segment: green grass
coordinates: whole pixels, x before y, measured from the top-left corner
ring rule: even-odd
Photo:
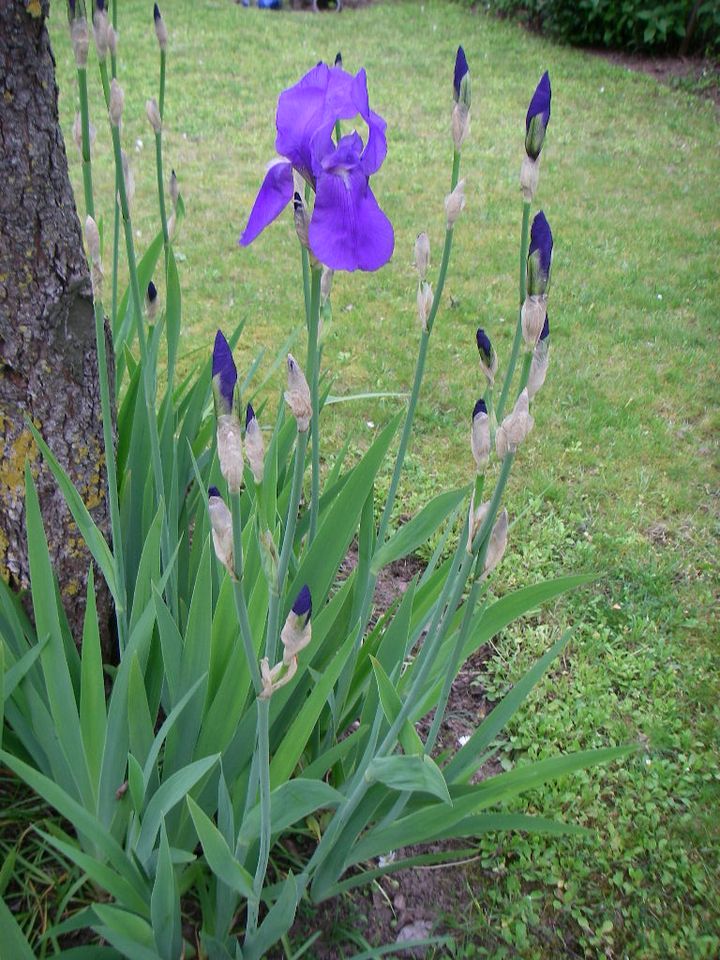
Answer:
[[[720,166],[716,112],[711,104],[452,4],[379,4],[337,16],[264,13],[221,1],[165,4],[169,33],[165,163],[178,173],[188,212],[178,241],[184,314],[181,348],[186,369],[210,351],[213,333],[248,317],[240,352],[249,362],[261,346],[273,352],[302,318],[298,249],[289,213],[244,251],[235,244],[273,150],[275,98],[319,59],[331,60],[340,49],[347,69],[367,68],[372,106],[388,120],[389,153],[373,188],[396,228],[396,256],[379,274],[336,276],[333,322],[325,337],[324,362],[337,394],[410,389],[417,344],[412,251],[415,234],[428,230],[438,266],[449,165],[450,81],[455,48],[463,42],[473,76],[473,131],[462,158],[469,191],[435,333],[398,511],[410,514],[440,489],[468,482],[472,466],[468,440],[470,411],[481,387],[472,335],[478,324],[488,329],[504,365],[514,329],[520,202],[517,184],[527,102],[542,69],[551,70],[554,112],[544,150],[538,204],[545,209],[556,239],[551,297],[552,355],[549,378],[535,405],[536,424],[510,484],[511,547],[495,589],[579,570],[598,571],[597,584],[516,630],[503,632],[483,684],[500,695],[570,622],[576,630],[570,651],[516,719],[502,752],[506,764],[579,748],[641,739],[648,749],[637,761],[577,776],[522,801],[535,812],[557,814],[593,828],[596,840],[493,836],[478,842],[480,860],[457,879],[471,888],[477,908],[461,927],[454,921],[457,957],[713,957],[720,952],[718,706],[717,574],[718,506],[717,443]],[[141,251],[157,224],[152,136],[144,115],[144,99],[157,93],[157,52],[149,4],[128,0],[120,5],[119,75],[127,96],[123,135],[133,159],[137,184],[134,219]],[[346,438],[362,449],[395,408],[394,402],[368,400],[333,406],[323,416],[323,454],[329,458]],[[61,114],[77,197],[82,197],[79,166],[70,134],[77,98],[63,11],[56,2],[51,27],[61,93]],[[91,69],[91,114],[98,129],[94,169],[99,209],[111,224],[112,176],[99,85]]]

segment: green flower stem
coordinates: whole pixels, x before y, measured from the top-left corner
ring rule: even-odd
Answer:
[[[262,691],[262,685],[261,676],[258,664],[257,655],[252,642],[252,630],[250,625],[248,611],[243,588],[243,562],[240,493],[231,495],[231,507],[233,531],[233,563],[235,574],[233,580],[234,596],[242,640],[253,686],[257,695]]]
[[[526,295],[527,255],[530,209],[531,205],[529,201],[524,201],[523,206],[519,262],[519,300],[520,306],[510,358],[497,409],[497,418],[499,422],[502,418],[518,358],[522,338],[521,317],[521,311]]]
[[[108,76],[107,65],[106,59],[104,59],[99,61],[99,67],[104,98],[107,107],[109,107],[110,99],[110,84]]]
[[[448,228],[446,232],[441,264],[436,287],[427,323],[427,331],[423,331],[417,360],[413,387],[389,490],[378,533],[377,543],[378,549],[384,544],[391,517],[412,429],[413,422],[423,377],[429,340],[441,299],[449,263],[454,229]],[[456,150],[454,154],[450,191],[454,190],[458,182],[460,166],[460,152]],[[371,585],[374,591],[374,579]]]
[[[80,66],[77,70],[80,107],[82,138],[82,172],[85,204],[87,214],[95,219],[94,201],[92,181],[89,128],[89,116],[87,82],[87,69]]]
[[[120,231],[120,206],[117,198],[118,190],[118,182],[116,176],[115,193],[113,235],[112,264],[112,275],[111,282],[112,286],[111,303],[111,328],[114,332],[117,328],[118,290],[118,274]],[[118,394],[120,389],[120,383],[118,383],[117,388]]]
[[[160,50],[160,72],[159,95],[159,109],[161,120],[164,118],[165,84],[166,62],[166,50]]]
[[[439,307],[449,264],[454,229],[448,228],[446,232],[441,263],[436,287],[427,323],[427,330],[422,330],[414,377],[413,386],[385,505],[379,527],[376,542],[376,550],[381,548],[387,535],[410,437],[423,378],[430,336]],[[368,565],[363,598],[357,623],[354,650],[356,656],[369,619],[377,577],[370,574],[370,565]],[[336,699],[340,716],[349,689],[355,660],[350,659],[340,679]],[[459,177],[461,153],[455,149],[451,175],[450,192],[456,188]],[[362,584],[357,583],[357,591],[362,590]]]
[[[276,655],[280,598],[283,594],[285,580],[292,551],[303,478],[308,437],[307,430],[298,434],[294,470],[287,516],[278,567],[275,589],[270,592],[265,654],[271,666],[274,665]]]
[[[101,301],[98,297],[94,302],[94,312],[103,431],[105,457],[113,550],[120,593],[123,602],[121,607],[115,606],[120,653],[124,650],[127,639],[127,601],[122,533],[119,505],[114,442],[112,424],[112,413],[105,334],[104,309]]]
[[[257,751],[259,771],[260,819],[259,852],[253,885],[254,899],[248,903],[246,938],[254,935],[257,929],[258,916],[261,896],[269,860],[271,831],[270,782],[269,763],[269,717],[270,699],[257,699]]]
[[[310,272],[309,251],[300,243],[303,290],[306,320],[306,324],[309,332],[311,323],[311,301],[310,278]]]
[[[159,208],[163,236],[165,263],[165,276],[167,281],[167,276],[169,256],[169,238],[166,211],[164,189],[163,161],[162,150],[162,131],[155,134],[156,159],[156,168]]]
[[[523,364],[518,392],[518,396],[520,395],[527,385],[533,356],[533,352],[527,352],[523,359]]]
[[[311,392],[312,413],[311,430],[311,447],[312,463],[310,517],[308,539],[308,547],[312,542],[316,533],[318,518],[320,482],[319,388],[319,370],[320,362],[318,341],[319,327],[320,289],[322,272],[320,267],[314,267],[312,270],[311,287],[310,318],[308,333],[307,373]]]

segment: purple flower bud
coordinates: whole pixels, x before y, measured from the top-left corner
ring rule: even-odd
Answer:
[[[303,209],[304,205],[303,200],[299,192],[295,191],[293,195],[293,205],[296,212]]]
[[[487,414],[487,407],[485,402],[481,397],[475,404],[472,415],[473,421],[477,415],[481,413],[483,414]]]
[[[310,620],[312,613],[312,601],[310,589],[307,585],[304,585],[298,594],[292,606],[292,611],[296,616],[304,618],[304,625]]]
[[[98,11],[103,12],[105,9],[105,5],[104,0],[97,0],[96,5]]]
[[[161,13],[159,7],[157,3],[154,3],[153,16],[155,21],[157,21],[161,19]]]
[[[549,320],[546,312],[545,319],[541,333],[539,338],[541,342],[545,340],[549,337]]]
[[[535,217],[532,224],[527,265],[527,296],[544,295],[549,284],[553,247],[553,239],[550,226],[543,212],[541,210]]]
[[[150,281],[148,285],[147,292],[147,298],[150,303],[153,303],[156,299],[158,294],[157,289],[154,282]]]
[[[218,329],[215,340],[212,361],[212,374],[214,389],[216,412],[217,416],[230,414],[233,409],[234,391],[237,381],[237,371],[229,344],[222,332]]]
[[[73,19],[75,17],[76,7],[76,0],[69,0],[69,7],[70,19]]]
[[[541,151],[551,111],[551,86],[548,72],[546,71],[541,78],[531,100],[526,117],[526,136],[525,145],[527,154],[535,161]]]
[[[463,81],[467,77],[466,84],[468,95],[468,100],[466,105],[469,106],[469,69],[466,57],[462,46],[459,46],[457,51],[454,72],[453,87],[454,99],[457,103],[462,98],[463,88]]]
[[[222,498],[220,492],[216,486],[210,486],[208,492],[209,498],[214,497]]]
[[[246,419],[245,423],[246,431],[250,424],[255,418],[255,414],[254,409],[250,403],[248,403],[246,409]]]
[[[476,332],[476,341],[478,350],[484,362],[491,367],[493,349],[490,339],[485,332],[483,328],[478,328]]]
[[[334,62],[334,66],[342,69],[343,64],[342,55],[340,51],[337,52]]]

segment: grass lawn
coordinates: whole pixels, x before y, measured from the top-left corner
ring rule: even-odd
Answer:
[[[553,107],[536,201],[553,225],[555,252],[551,295],[552,359],[547,382],[535,405],[536,428],[522,451],[509,489],[510,548],[494,586],[497,591],[564,573],[595,570],[597,583],[499,637],[483,683],[492,696],[505,691],[568,623],[575,632],[569,652],[518,715],[501,750],[503,765],[582,748],[639,740],[647,749],[630,762],[573,777],[522,799],[521,807],[586,825],[592,840],[496,835],[477,840],[477,859],[456,876],[474,906],[468,917],[447,917],[459,957],[714,957],[720,953],[720,801],[717,598],[718,493],[717,446],[720,177],[719,129],[714,105],[574,50],[561,48],[455,3],[383,3],[335,16],[261,12],[223,1],[174,2],[162,7],[169,29],[165,157],[179,177],[188,213],[178,240],[184,312],[182,346],[186,370],[210,351],[214,332],[248,318],[239,353],[249,362],[262,346],[272,355],[302,319],[299,257],[291,216],[285,214],[246,251],[236,245],[266,164],[273,156],[276,95],[320,59],[331,61],[341,49],[346,70],[367,69],[372,107],[388,120],[389,151],[373,189],[397,231],[394,260],[378,274],[337,275],[323,358],[336,395],[410,389],[418,340],[412,248],[416,233],[428,230],[437,266],[444,228],[443,200],[449,181],[451,77],[455,47],[462,42],[473,74],[473,129],[462,155],[468,195],[436,327],[399,509],[409,515],[440,490],[468,482],[473,467],[468,444],[470,412],[480,388],[473,332],[481,324],[493,338],[503,369],[515,327],[520,200],[518,184],[527,102],[543,69],[552,73]],[[120,5],[119,77],[127,93],[123,137],[132,157],[137,185],[135,223],[140,250],[157,227],[154,154],[143,102],[157,92],[157,51],[149,3],[127,0]],[[322,450],[328,462],[346,438],[360,450],[388,419],[399,401],[359,400],[325,409]],[[82,198],[80,170],[71,134],[77,94],[62,4],[54,3],[51,28],[61,94],[61,111],[77,197]],[[111,224],[112,185],[108,134],[93,68],[90,111],[98,130],[94,169],[99,207]]]

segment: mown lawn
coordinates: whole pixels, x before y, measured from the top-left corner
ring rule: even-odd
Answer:
[[[640,740],[645,750],[631,762],[573,777],[522,801],[534,812],[556,815],[592,828],[592,840],[490,836],[477,841],[478,860],[456,876],[473,894],[472,916],[448,918],[459,957],[712,957],[720,954],[720,889],[717,581],[718,503],[717,444],[720,181],[719,127],[713,105],[452,3],[383,3],[337,15],[265,14],[228,2],[185,2],[162,7],[170,29],[166,118],[166,164],[178,173],[188,213],[176,246],[182,258],[185,369],[210,350],[213,333],[248,318],[240,350],[249,363],[262,346],[270,357],[302,319],[297,243],[289,213],[244,251],[236,242],[273,149],[276,95],[318,61],[342,51],[345,69],[367,68],[372,106],[388,121],[389,153],[373,188],[396,228],[395,258],[378,274],[337,276],[323,356],[336,395],[410,389],[418,340],[412,251],[415,234],[426,228],[438,262],[450,157],[451,67],[458,42],[464,45],[473,76],[473,129],[462,156],[468,195],[433,341],[399,512],[409,514],[439,490],[469,481],[472,465],[468,444],[470,412],[479,390],[473,330],[482,324],[493,339],[504,367],[515,324],[520,197],[517,185],[527,102],[543,69],[552,73],[553,107],[537,200],[552,224],[556,244],[550,305],[553,347],[549,380],[535,405],[536,427],[520,456],[509,494],[511,545],[495,590],[575,571],[596,571],[597,583],[500,637],[483,683],[492,694],[504,691],[569,623],[575,631],[570,651],[526,705],[501,748],[504,764],[586,747]],[[119,75],[127,96],[123,137],[132,155],[137,185],[135,224],[140,249],[156,229],[154,151],[143,103],[157,91],[157,54],[150,3],[127,0],[120,5]],[[359,450],[389,417],[399,401],[361,400],[329,407],[324,413],[323,451],[329,462],[346,437]],[[55,3],[51,27],[61,92],[61,112],[77,195],[83,195],[71,130],[77,98],[62,5]],[[111,224],[112,185],[107,134],[94,70],[90,106],[99,132],[94,166],[100,209]]]

